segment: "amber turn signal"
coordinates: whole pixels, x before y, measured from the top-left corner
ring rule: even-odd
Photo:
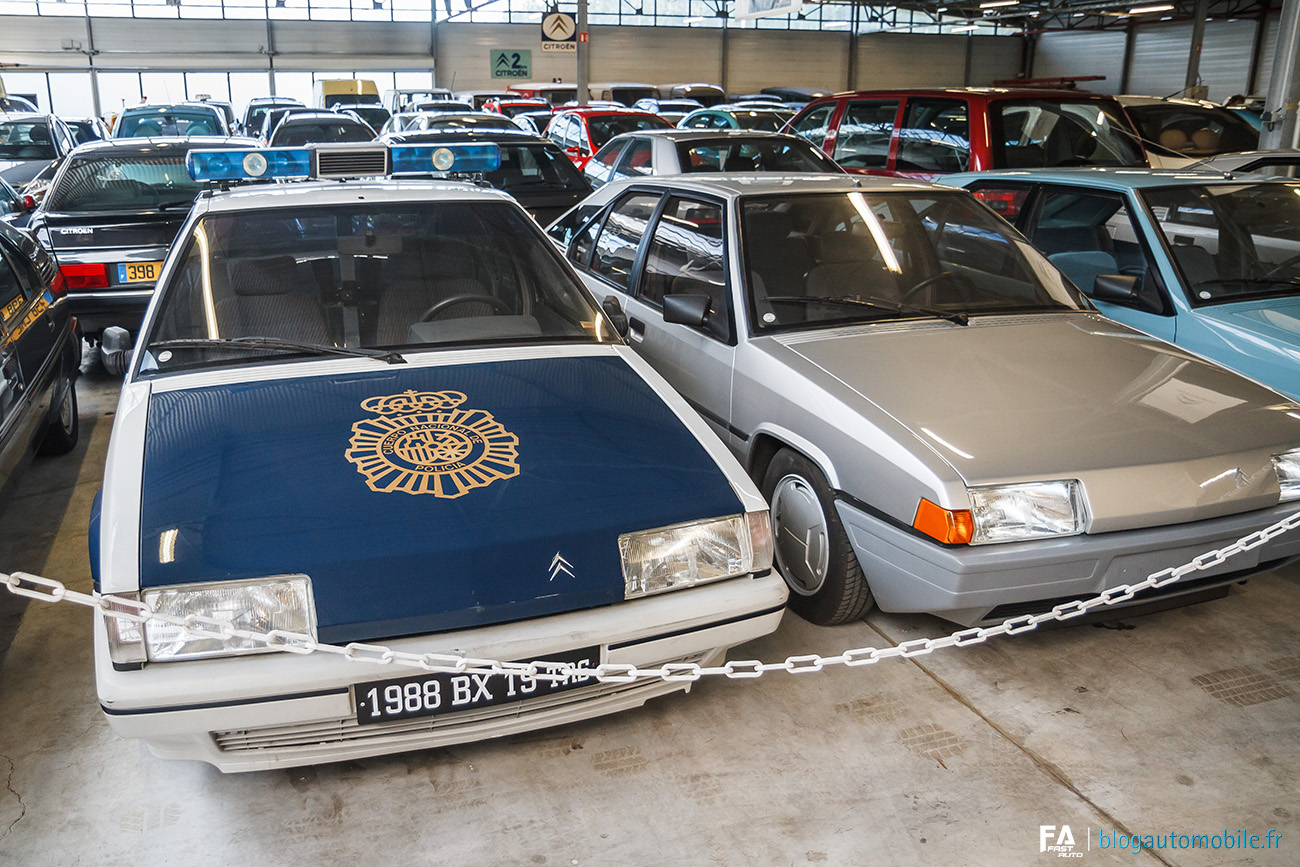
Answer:
[[[968,544],[973,536],[973,519],[970,510],[951,510],[945,509],[923,498],[920,502],[913,523],[914,528],[946,544]]]

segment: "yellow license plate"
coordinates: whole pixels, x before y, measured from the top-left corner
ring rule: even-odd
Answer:
[[[139,263],[124,263],[117,266],[119,283],[150,282],[156,281],[161,269],[162,262],[143,262]]]

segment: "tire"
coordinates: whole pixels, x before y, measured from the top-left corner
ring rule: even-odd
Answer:
[[[41,442],[37,449],[37,454],[41,456],[54,456],[66,454],[74,449],[77,444],[79,436],[79,424],[78,409],[74,381],[68,380],[65,394],[54,419],[48,426]]]
[[[772,527],[775,539],[775,560],[791,589],[788,606],[805,619],[817,625],[836,625],[859,619],[874,605],[873,596],[834,505],[834,496],[821,471],[803,455],[789,449],[782,449],[774,457],[764,473],[761,489],[771,505]]]

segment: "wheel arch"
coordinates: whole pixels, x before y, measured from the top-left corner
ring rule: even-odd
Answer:
[[[834,464],[823,450],[806,438],[792,431],[773,425],[763,425],[752,435],[746,465],[751,478],[759,483],[775,455],[783,448],[789,448],[800,453],[819,468],[832,490],[841,490],[840,480]]]

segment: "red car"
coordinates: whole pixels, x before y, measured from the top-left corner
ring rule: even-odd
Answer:
[[[811,101],[782,131],[799,134],[813,142],[849,172],[931,179],[943,174],[1001,168],[1034,168],[1076,166],[1147,166],[1139,135],[1114,97],[1073,90],[975,88],[868,91],[842,93]]]
[[[643,110],[599,108],[595,109],[568,109],[557,113],[546,128],[545,135],[557,143],[581,170],[597,150],[615,136],[622,133],[653,129],[671,129],[673,124],[657,115]]]

